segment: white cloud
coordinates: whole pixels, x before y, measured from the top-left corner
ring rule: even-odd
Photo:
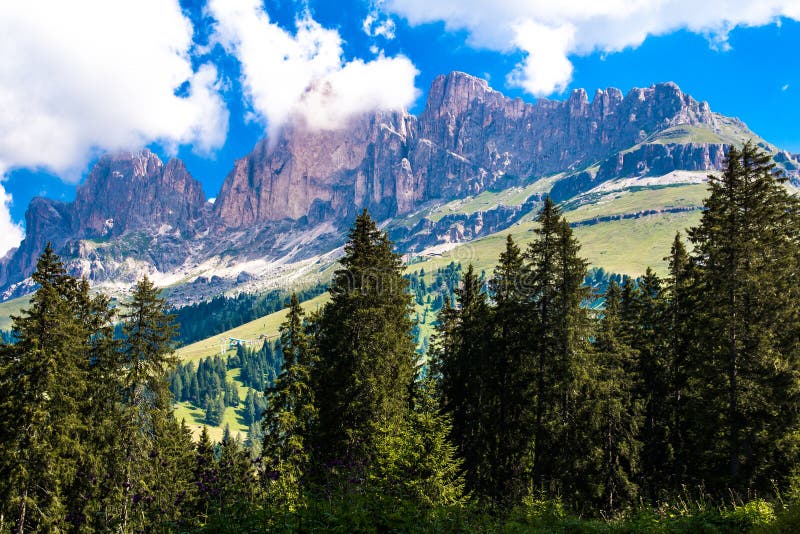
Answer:
[[[271,21],[258,0],[209,0],[209,12],[217,22],[215,37],[226,50],[236,56],[241,64],[243,89],[256,113],[267,122],[268,132],[273,133],[290,119],[300,117],[312,128],[332,129],[342,125],[348,118],[375,109],[400,109],[408,106],[416,99],[418,92],[414,85],[414,79],[418,72],[409,59],[403,56],[389,58],[381,55],[369,62],[357,59],[348,62],[343,59],[342,40],[337,31],[324,28],[306,14],[297,20],[297,31],[292,34]]]
[[[19,245],[24,235],[23,228],[12,220],[9,209],[13,197],[6,191],[0,180],[0,258],[4,256],[11,249]]]
[[[184,17],[176,0],[138,0],[110,2],[106,0],[28,0],[21,2],[0,2],[0,170],[7,171],[17,168],[45,168],[73,182],[78,180],[89,159],[100,151],[139,148],[155,141],[172,150],[183,144],[192,144],[202,151],[213,150],[225,141],[228,113],[217,91],[217,73],[214,65],[206,64],[193,70],[190,57],[193,29],[189,20]],[[0,255],[20,241],[22,232],[7,213],[11,197],[0,184]],[[175,91],[181,87],[183,96],[176,96]]]
[[[778,21],[781,16],[800,21],[800,2],[795,0],[708,0],[701,2],[694,0],[555,0],[534,2],[529,0],[387,0],[380,5],[387,11],[405,17],[412,26],[442,20],[449,31],[467,30],[469,45],[505,52],[522,51],[526,57],[508,79],[535,95],[544,95],[563,90],[571,81],[572,67],[569,57],[596,52],[611,53],[638,46],[650,35],[662,35],[683,29],[706,36],[711,46],[718,50],[729,50],[728,33],[736,27],[764,25]]]
[[[373,11],[368,14],[363,21],[362,28],[365,33],[371,37],[382,37],[388,40],[391,40],[395,38],[396,27],[394,21],[390,18],[382,15],[377,11]]]
[[[201,151],[209,151],[223,144],[227,132],[228,112],[219,94],[216,68],[208,63],[193,70],[190,56],[193,28],[175,0],[108,1],[104,0],[29,0],[22,2],[0,2],[0,135],[0,162],[7,167],[43,167],[76,181],[90,157],[100,151],[140,147],[158,141],[168,149],[190,143]],[[177,88],[182,88],[184,94],[176,97]]]

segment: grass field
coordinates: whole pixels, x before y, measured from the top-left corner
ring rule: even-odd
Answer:
[[[700,215],[699,211],[683,213],[661,213],[635,219],[617,220],[575,228],[575,234],[582,244],[582,254],[591,264],[620,274],[639,275],[649,266],[662,274],[666,271],[666,263],[663,259],[669,252],[670,246],[676,232],[682,231],[698,222]],[[586,204],[564,213],[570,222],[580,222],[608,215],[621,215],[648,210],[700,206],[707,193],[705,184],[691,184],[680,186],[646,189],[630,192],[614,192],[597,199],[597,204]],[[493,268],[509,234],[523,247],[535,239],[533,213],[522,221],[502,231],[456,247],[439,255],[426,258],[413,264],[412,270],[423,268],[429,272],[453,262],[472,263],[478,272],[485,270],[488,274]]]
[[[21,297],[0,303],[0,330],[10,330],[12,323],[11,316],[19,314],[21,310],[29,305],[30,301],[29,297]]]
[[[178,349],[177,354],[181,361],[197,361],[205,357],[220,354],[221,341],[231,337],[248,340],[258,340],[262,336],[271,338],[277,335],[279,327],[289,312],[285,309],[244,324],[235,328]],[[323,305],[328,299],[329,294],[325,293],[301,304],[305,311],[314,311]]]

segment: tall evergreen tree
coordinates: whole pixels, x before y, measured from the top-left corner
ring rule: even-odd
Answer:
[[[365,210],[356,220],[350,232],[341,266],[336,272],[330,289],[331,301],[325,305],[318,326],[319,361],[312,381],[319,415],[314,444],[324,463],[342,459],[357,468],[368,466],[375,449],[376,428],[401,420],[409,407],[409,385],[413,379],[416,357],[412,336],[411,297],[407,290],[407,281],[402,275],[401,257],[392,251],[392,244]]]
[[[674,451],[669,443],[670,422],[670,370],[667,351],[667,326],[664,293],[661,280],[649,267],[633,289],[629,289],[634,285],[633,279],[627,278],[623,289],[622,306],[620,316],[624,331],[623,341],[635,348],[638,354],[637,363],[638,386],[635,393],[643,405],[641,468],[643,490],[654,499],[659,488],[664,488],[674,466]]]
[[[2,500],[5,516],[15,523],[15,530],[20,533],[31,530],[47,531],[69,529],[69,487],[86,459],[85,437],[86,421],[82,414],[88,387],[86,349],[90,337],[86,322],[75,313],[78,297],[78,281],[66,274],[62,263],[49,244],[37,262],[37,268],[32,277],[38,288],[31,299],[30,306],[13,319],[13,333],[18,342],[13,346],[3,346],[0,367],[0,414],[2,418],[0,448],[0,474],[4,480]]]
[[[429,376],[415,381],[412,387],[412,405],[403,420],[390,426],[381,428],[378,434],[376,462],[368,474],[368,487],[379,498],[390,496],[410,500],[419,506],[427,508],[457,505],[465,502],[463,469],[455,447],[450,440],[452,430],[449,416],[440,412],[434,377]]]
[[[693,270],[688,253],[678,232],[673,241],[669,256],[665,258],[668,262],[668,275],[665,288],[665,304],[663,328],[665,332],[664,348],[666,356],[667,378],[669,393],[665,408],[669,411],[668,435],[667,440],[673,462],[670,472],[670,481],[667,485],[667,489],[673,492],[688,482],[688,469],[692,459],[696,454],[687,445],[688,422],[691,408],[689,387],[689,377],[694,374],[692,370],[693,331],[694,325],[693,314],[699,312],[692,302]]]
[[[584,469],[586,475],[593,479],[592,496],[610,513],[633,502],[637,495],[636,477],[638,473],[641,444],[639,438],[642,420],[637,368],[637,353],[625,340],[625,326],[621,318],[621,290],[612,279],[605,295],[605,305],[602,319],[594,341],[594,360],[591,366],[592,371],[591,400],[583,406],[589,406],[588,417],[584,416],[582,423],[592,425],[592,434],[588,444],[590,451]]]
[[[510,234],[489,284],[494,302],[493,327],[486,335],[491,335],[491,345],[489,349],[491,364],[486,371],[487,394],[491,400],[486,418],[490,427],[492,441],[490,450],[492,478],[491,496],[495,502],[506,504],[517,504],[529,488],[530,458],[533,432],[533,400],[530,387],[533,379],[533,366],[529,344],[529,322],[525,310],[525,293],[526,283],[523,270],[523,256]]]
[[[267,408],[263,418],[264,438],[262,452],[262,458],[265,480],[275,486],[273,494],[285,502],[292,504],[299,496],[300,482],[309,462],[309,433],[316,419],[316,409],[310,384],[312,367],[314,363],[312,348],[309,342],[304,321],[304,312],[295,294],[293,294],[286,320],[280,326],[280,337],[283,350],[283,368],[274,386],[267,391]]]
[[[172,400],[168,385],[168,374],[177,362],[173,348],[173,340],[176,330],[173,317],[167,313],[165,300],[159,296],[159,290],[146,276],[135,285],[131,301],[122,317],[122,396],[124,411],[121,431],[124,437],[124,470],[125,476],[122,517],[122,531],[132,528],[145,528],[147,524],[144,515],[147,503],[160,498],[150,486],[151,464],[140,461],[154,451],[159,452],[160,440],[169,438],[169,433],[165,429],[172,418]]]
[[[115,309],[110,306],[110,298],[102,294],[90,295],[88,282],[84,279],[77,283],[73,310],[77,318],[83,325],[88,336],[82,349],[84,353],[81,361],[86,367],[86,375],[89,386],[82,400],[82,414],[86,422],[81,440],[84,444],[84,454],[75,477],[69,487],[71,505],[68,513],[75,528],[88,531],[117,528],[121,501],[120,489],[122,485],[119,452],[122,448],[119,430],[121,421],[120,354],[118,341],[114,336]]]
[[[483,499],[492,497],[492,461],[491,449],[494,444],[493,427],[491,420],[493,416],[489,385],[493,378],[488,348],[491,329],[490,308],[481,282],[470,263],[463,275],[461,285],[455,292],[458,300],[458,309],[452,309],[447,304],[440,314],[440,347],[435,368],[440,375],[440,384],[442,409],[452,420],[452,439],[464,463],[466,486],[468,490]]]
[[[579,255],[580,246],[557,206],[548,196],[537,219],[536,240],[530,244],[526,253],[527,304],[531,327],[530,345],[534,364],[534,463],[533,467],[535,482],[540,488],[558,490],[558,486],[570,486],[576,458],[570,456],[570,451],[577,451],[576,443],[578,439],[575,421],[581,377],[582,361],[585,357],[589,321],[588,312],[582,305],[589,298],[588,289],[583,285],[587,264]]]
[[[798,460],[796,430],[800,421],[800,320],[797,312],[800,238],[798,231],[800,204],[783,186],[785,179],[775,173],[769,156],[748,141],[741,150],[731,147],[722,176],[709,176],[709,196],[699,225],[688,233],[694,248],[693,259],[698,268],[694,289],[703,333],[698,341],[701,355],[699,381],[705,410],[697,424],[706,427],[710,440],[700,444],[700,448],[708,452],[705,474],[721,490],[726,487],[769,490],[773,482],[784,484]]]

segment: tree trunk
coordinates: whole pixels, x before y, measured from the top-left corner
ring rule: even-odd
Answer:
[[[25,528],[26,510],[28,490],[26,486],[22,496],[22,501],[20,507],[20,512],[18,525],[17,530],[17,534],[24,534]]]

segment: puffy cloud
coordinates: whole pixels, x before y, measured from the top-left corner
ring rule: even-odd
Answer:
[[[24,233],[22,228],[12,220],[9,210],[9,206],[12,201],[11,195],[7,193],[0,181],[0,257],[4,256],[9,250],[19,245],[23,237]]]
[[[388,40],[391,40],[395,38],[396,27],[394,22],[391,18],[381,15],[381,13],[377,11],[373,11],[368,14],[363,21],[362,28],[365,33],[371,37],[382,37]]]
[[[193,27],[183,15],[177,0],[108,1],[104,0],[28,0],[21,2],[0,2],[0,171],[21,167],[49,169],[69,181],[77,181],[88,160],[100,151],[141,147],[155,141],[173,151],[178,145],[193,144],[200,151],[212,150],[223,143],[227,132],[228,112],[217,90],[217,72],[213,65],[205,64],[193,69],[191,59]],[[11,220],[8,209],[11,198],[0,183],[0,255],[22,239],[22,229]]]
[[[442,20],[449,31],[467,30],[469,45],[505,52],[522,51],[526,56],[508,80],[536,95],[544,95],[563,90],[571,81],[572,67],[568,56],[588,54],[597,51],[611,53],[638,46],[650,35],[663,35],[682,29],[707,36],[711,47],[722,50],[729,48],[727,38],[730,31],[739,26],[758,26],[778,21],[781,16],[800,21],[800,3],[796,0],[707,0],[701,3],[694,0],[581,0],[564,1],[496,0],[489,2],[482,0],[384,0],[383,9],[406,18],[412,26]]]
[[[368,62],[358,59],[347,62],[343,59],[342,40],[337,31],[324,28],[305,13],[296,22],[296,31],[291,33],[272,21],[258,0],[209,0],[209,12],[216,21],[215,38],[227,51],[237,57],[241,65],[243,89],[255,113],[266,121],[269,133],[274,133],[289,120],[299,117],[312,128],[333,129],[342,125],[348,118],[375,109],[399,109],[409,106],[419,93],[413,84],[418,71],[406,56],[386,57],[382,55]]]
[[[170,150],[184,144],[191,144],[201,151],[209,151],[223,144],[227,132],[228,112],[218,92],[217,72],[213,65],[207,63],[193,69],[191,58],[193,26],[182,13],[177,0],[108,1],[104,0],[27,0],[23,2],[0,2],[0,135],[0,163],[7,167],[45,167],[75,182],[89,159],[99,151],[139,147],[157,141]]]

